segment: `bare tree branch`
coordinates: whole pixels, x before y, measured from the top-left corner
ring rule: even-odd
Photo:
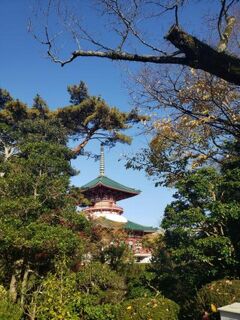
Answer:
[[[169,64],[180,65],[202,70],[214,75],[236,85],[240,85],[240,58],[225,51],[226,50],[235,25],[236,19],[230,12],[240,0],[219,0],[220,6],[217,23],[217,27],[220,38],[220,42],[216,48],[211,46],[183,30],[179,24],[178,10],[185,5],[185,0],[167,1],[142,1],[132,0],[127,8],[121,0],[98,0],[102,6],[103,14],[107,14],[109,18],[113,18],[115,27],[113,29],[121,39],[115,48],[109,46],[98,40],[85,28],[76,20],[76,24],[80,31],[79,37],[88,42],[94,46],[86,49],[81,49],[79,39],[77,39],[77,32],[70,31],[77,44],[78,50],[73,51],[68,58],[62,59],[55,54],[53,50],[53,40],[49,35],[50,33],[47,25],[45,35],[47,41],[40,41],[48,47],[47,54],[55,62],[63,66],[70,63],[80,57],[95,57],[116,60],[160,64]],[[175,23],[170,29],[165,39],[176,48],[175,52],[166,52],[163,47],[153,44],[149,38],[145,38],[138,29],[139,17],[144,17],[142,5],[150,5],[159,7],[165,12],[173,12],[175,17]],[[135,52],[126,48],[130,37],[134,38],[141,46]],[[146,48],[152,51],[148,54],[142,53],[140,48]],[[48,19],[51,4],[53,0],[50,0],[47,12]],[[150,14],[154,15],[154,10]],[[156,12],[156,15],[161,13]]]

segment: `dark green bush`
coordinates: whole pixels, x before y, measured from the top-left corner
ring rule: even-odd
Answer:
[[[118,315],[117,320],[140,320],[144,319],[159,320],[177,320],[178,318],[179,309],[178,305],[174,302],[170,300],[163,297],[159,297],[155,298],[138,298],[125,301],[121,304]]]
[[[220,315],[219,312],[214,312],[214,309],[239,301],[240,295],[240,280],[231,280],[225,279],[223,280],[215,281],[208,284],[201,288],[198,292],[196,298],[194,302],[194,310],[196,315],[196,319],[201,319],[203,311],[207,311],[210,315],[210,319],[220,319]]]
[[[151,297],[155,295],[157,291],[153,291],[149,285],[155,275],[149,270],[149,266],[144,264],[128,264],[130,265],[125,265],[122,271],[121,276],[122,274],[125,278],[126,283],[127,287],[125,299],[131,299]]]

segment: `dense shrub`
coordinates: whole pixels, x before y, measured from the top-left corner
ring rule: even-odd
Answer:
[[[130,264],[125,266],[123,269],[122,275],[126,278],[125,279],[127,286],[126,298],[129,299],[141,298],[146,297],[150,297],[156,294],[156,291],[153,291],[149,285],[154,275],[149,269],[149,266],[148,266],[144,264]]]
[[[210,283],[206,285],[200,289],[197,295],[194,303],[195,307],[194,308],[196,316],[196,319],[201,319],[203,311],[207,311],[210,315],[210,319],[220,319],[220,316],[219,312],[214,312],[217,308],[239,301],[240,293],[240,280],[231,280],[225,279],[223,280],[215,281]]]
[[[82,266],[80,270],[76,273],[68,271],[64,264],[57,266],[57,273],[50,273],[46,276],[41,284],[41,288],[36,295],[35,300],[29,308],[28,313],[32,313],[34,309],[38,320],[53,320],[57,319],[72,320],[118,320],[117,315],[117,310],[120,302],[123,298],[125,291],[125,284],[123,279],[115,272],[110,269],[109,265],[97,262],[93,262]]]
[[[20,320],[22,315],[22,310],[18,305],[14,304],[13,304],[8,300],[8,296],[7,291],[1,284],[0,287],[0,319],[3,320]]]
[[[22,316],[22,309],[17,305],[12,303],[6,299],[1,299],[0,302],[0,319],[3,320],[20,320]]]
[[[118,303],[122,300],[124,296],[126,291],[126,287],[124,282],[124,278],[119,275],[115,271],[111,270],[108,264],[104,264],[97,262],[92,262],[82,267],[76,275],[76,289],[84,295],[91,296],[92,303],[97,305],[102,304],[114,304]]]
[[[118,320],[118,311],[121,306],[118,304],[107,304],[97,305],[93,305],[90,303],[87,305],[86,305],[84,309],[82,315],[83,316],[78,319],[91,320]]]
[[[121,307],[118,314],[118,320],[139,320],[143,319],[160,320],[177,320],[178,318],[179,309],[178,305],[174,302],[170,300],[163,297],[158,297],[156,298],[139,298],[128,300],[122,303]]]

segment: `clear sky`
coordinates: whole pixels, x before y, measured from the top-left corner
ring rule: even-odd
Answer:
[[[66,87],[70,84],[77,84],[82,79],[88,86],[91,95],[101,95],[111,106],[116,106],[125,111],[130,110],[130,100],[123,82],[125,75],[119,64],[104,60],[83,58],[62,68],[47,59],[44,49],[27,31],[27,22],[32,13],[31,7],[35,0],[0,0],[0,41],[1,45],[0,54],[0,87],[8,90],[12,96],[30,105],[37,92],[45,99],[51,108],[67,105],[69,101]],[[106,176],[130,187],[142,190],[141,195],[119,202],[125,211],[124,215],[129,219],[142,224],[158,226],[162,218],[165,206],[172,201],[172,190],[164,188],[155,188],[153,182],[147,179],[144,173],[125,169],[123,161],[118,161],[122,153],[134,153],[137,148],[146,144],[146,138],[142,136],[136,139],[132,146],[119,146],[110,150],[105,149]],[[75,168],[80,169],[80,174],[72,179],[75,185],[80,186],[95,178],[99,172],[99,164],[90,159],[79,157],[73,164]],[[92,144],[91,148],[97,153],[100,146]]]

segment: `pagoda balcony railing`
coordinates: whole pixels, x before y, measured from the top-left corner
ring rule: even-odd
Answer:
[[[99,207],[101,206],[97,207],[90,207],[83,210],[86,212],[104,212],[102,211],[111,212],[116,212],[121,213],[123,212],[123,208],[122,207],[110,206]]]

